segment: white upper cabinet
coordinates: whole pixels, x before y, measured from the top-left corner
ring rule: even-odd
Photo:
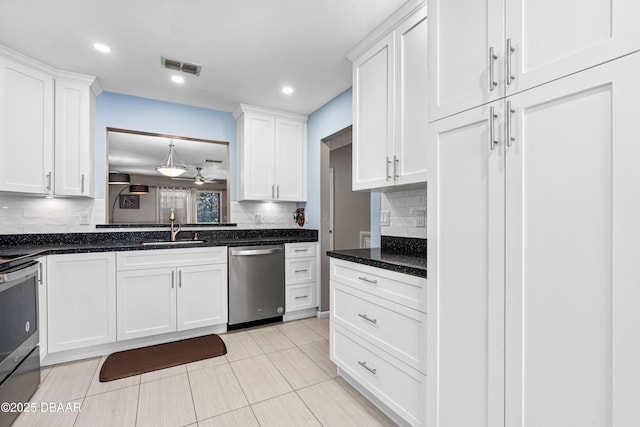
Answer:
[[[505,75],[507,95],[512,94],[579,71],[635,51],[640,50],[640,27],[637,22],[640,12],[637,1],[621,0],[585,0],[581,2],[545,0],[507,0],[506,5],[506,36],[505,47],[510,46],[513,50],[505,56],[505,70],[511,73]]]
[[[392,178],[390,165],[393,160],[393,136],[394,54],[393,32],[371,48],[357,59],[353,64],[353,138],[352,142],[353,158],[353,190],[360,190],[387,186]]]
[[[427,30],[426,7],[422,7],[405,19],[373,45],[353,59],[353,190],[372,190],[426,182],[426,160],[427,84]]]
[[[395,162],[396,184],[408,184],[426,182],[427,124],[426,114],[428,106],[427,53],[427,26],[426,9],[413,15],[401,24],[395,31],[396,39],[396,108],[395,135]]]
[[[501,82],[502,72],[500,59],[504,52],[504,13],[503,0],[470,1],[466,0],[431,0],[429,4],[428,53],[429,60],[428,79],[429,96],[428,116],[431,121],[498,99],[503,91]]]
[[[306,128],[307,116],[269,110],[242,104],[234,111],[234,116],[237,120],[238,148],[238,200],[279,201],[306,201]]]
[[[54,104],[54,96],[53,75],[8,59],[0,55],[0,191],[39,194],[52,194],[54,158],[53,154]]]
[[[94,143],[95,95],[91,86],[96,78],[70,75],[56,78],[55,86],[55,194],[67,196],[86,196],[93,197],[94,193],[93,171],[94,161]]]
[[[433,0],[429,5],[431,20],[429,27],[429,88],[430,92],[429,121],[436,120],[585,69],[640,49],[640,27],[636,24],[638,13],[636,2],[620,0],[589,0],[580,2],[545,0],[488,0],[480,2],[470,2],[463,0]]]
[[[95,77],[56,70],[0,45],[0,191],[30,194],[94,197],[94,139],[95,99],[100,90]]]

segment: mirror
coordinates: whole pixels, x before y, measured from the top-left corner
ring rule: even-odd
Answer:
[[[108,224],[168,224],[171,207],[175,211],[177,223],[205,225],[229,223],[229,154],[227,142],[112,128],[107,128],[107,172],[107,185],[106,216]],[[175,147],[174,163],[186,166],[186,171],[177,177],[165,176],[156,170],[156,166],[166,162],[169,155],[171,142]],[[130,178],[129,182],[108,182],[116,181],[126,175]],[[113,173],[125,174],[118,176]]]

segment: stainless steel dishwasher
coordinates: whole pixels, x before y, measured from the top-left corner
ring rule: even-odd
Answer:
[[[228,314],[228,329],[233,329],[281,320],[285,309],[285,276],[284,245],[270,245],[266,246],[252,246],[232,247],[228,249],[229,253]]]

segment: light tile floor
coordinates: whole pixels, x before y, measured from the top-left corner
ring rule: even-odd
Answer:
[[[40,409],[42,403],[64,404],[59,411],[38,411],[21,415],[13,426],[92,426],[188,426],[193,427],[246,426],[390,426],[394,424],[336,374],[336,367],[329,359],[329,319],[311,318],[220,335],[227,345],[228,355],[105,383],[98,382],[99,369],[105,358],[96,358],[44,368],[42,384],[31,401]],[[78,405],[80,410],[67,410]]]

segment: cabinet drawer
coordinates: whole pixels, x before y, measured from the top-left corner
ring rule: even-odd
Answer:
[[[285,244],[285,254],[286,258],[309,257],[315,257],[316,253],[316,242],[310,242],[308,243],[303,243]]]
[[[202,247],[200,248],[143,250],[139,251],[119,252],[117,255],[117,270],[121,271],[154,268],[159,268],[168,266],[182,266],[199,265],[223,263],[227,262],[227,247]]]
[[[331,322],[331,358],[336,364],[340,368],[359,383],[364,388],[380,400],[410,424],[416,426],[422,425],[424,418],[425,386],[426,376],[414,370],[377,349],[348,331]]]
[[[294,259],[285,259],[285,282],[287,285],[307,282],[316,281],[316,258],[294,258]]]
[[[342,260],[331,258],[330,263],[330,279],[375,295],[420,311],[426,312],[426,279],[418,277]]]
[[[368,294],[351,287],[335,282],[331,282],[331,320],[341,325],[417,370],[426,373],[426,314],[406,307]]]
[[[286,305],[286,313],[293,312],[293,311],[307,309],[316,307],[315,299],[316,289],[315,282],[309,283],[294,285],[288,285],[285,287]]]

